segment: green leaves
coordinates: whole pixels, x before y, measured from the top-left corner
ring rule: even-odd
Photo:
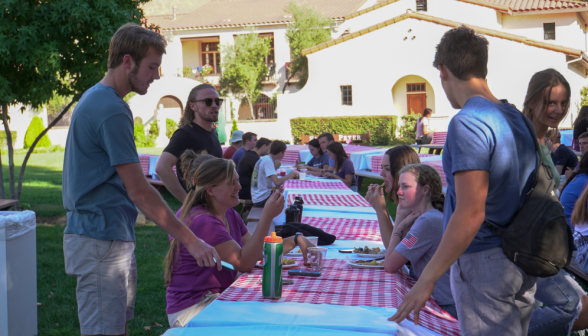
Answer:
[[[128,22],[140,23],[143,13],[139,6],[149,0],[49,0],[39,1],[3,0],[4,9],[0,11],[0,103],[11,105],[19,103],[37,108],[49,101],[55,91],[62,96],[71,96],[83,91],[100,80],[107,71],[108,50],[111,37],[118,28]],[[59,80],[68,77],[74,80],[65,81]]]
[[[300,79],[296,87],[301,88],[305,85],[308,78],[308,62],[306,56],[302,56],[302,50],[306,49],[324,42],[331,40],[330,25],[333,22],[324,15],[316,10],[316,8],[307,4],[301,4],[292,0],[285,9],[285,12],[291,14],[293,19],[293,23],[289,24],[286,33],[286,37],[290,45],[291,55],[290,76],[296,76]]]
[[[222,73],[220,81],[220,90],[222,95],[229,93],[238,96],[246,96],[251,105],[256,100],[260,93],[262,87],[261,83],[267,73],[268,68],[265,62],[265,58],[270,52],[270,40],[266,38],[260,38],[252,26],[248,33],[236,36],[232,45],[221,46],[221,51],[225,54],[222,63]]]
[[[302,133],[309,135],[317,135],[325,132],[329,132],[333,134],[364,134],[370,129],[371,145],[387,145],[394,137],[397,121],[397,116],[359,116],[357,117],[329,117],[307,118],[300,118],[290,119],[292,134],[295,143],[300,143]]]

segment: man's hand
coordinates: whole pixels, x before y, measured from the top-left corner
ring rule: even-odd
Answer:
[[[195,241],[195,243],[185,247],[191,255],[195,258],[199,267],[213,267],[216,263],[218,272],[222,270],[221,259],[215,248],[209,245],[200,239],[198,237]]]
[[[425,307],[427,301],[430,297],[434,289],[434,283],[429,283],[421,278],[407,294],[406,294],[402,303],[397,310],[397,312],[392,317],[388,318],[389,321],[393,321],[399,323],[403,321],[414,309],[414,324],[417,325],[419,320],[419,315],[421,308]]]

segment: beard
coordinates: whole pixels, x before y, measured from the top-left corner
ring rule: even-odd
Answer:
[[[208,115],[205,113],[198,111],[196,111],[196,112],[201,119],[206,121],[209,122],[217,122],[218,120],[218,113],[216,116]]]
[[[135,92],[140,95],[144,95],[147,93],[148,85],[143,89],[142,87],[141,89],[142,84],[140,80],[137,78],[137,74],[140,67],[136,66],[130,71],[128,78],[128,82],[132,92]]]

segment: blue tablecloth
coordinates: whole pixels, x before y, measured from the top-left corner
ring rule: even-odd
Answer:
[[[560,131],[561,137],[561,143],[569,147],[573,146],[572,145],[573,135],[573,130],[563,130],[565,131]]]

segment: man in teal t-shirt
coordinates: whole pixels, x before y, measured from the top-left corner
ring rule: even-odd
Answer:
[[[145,215],[187,247],[199,266],[214,266],[216,261],[217,269],[221,271],[220,258],[214,248],[194,236],[192,232],[176,218],[159,194],[146,180],[141,168],[133,137],[133,117],[129,106],[121,99],[131,91],[144,95],[151,82],[159,77],[159,68],[166,44],[163,36],[134,24],[125,24],[115,33],[110,44],[107,74],[101,81],[84,93],[74,111],[66,145],[63,174],[63,201],[68,220],[64,236],[64,253],[66,273],[77,277],[76,293],[81,333],[85,335],[126,335],[126,321],[133,319],[137,276],[134,254],[135,242],[134,225],[137,215],[136,205]]]

